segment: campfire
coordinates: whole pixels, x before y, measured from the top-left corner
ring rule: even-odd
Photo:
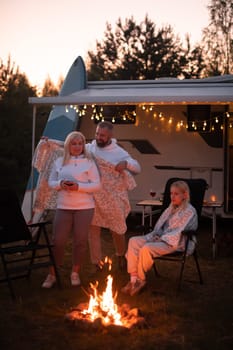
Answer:
[[[139,310],[136,308],[131,309],[128,303],[118,306],[116,302],[117,292],[113,296],[113,277],[109,272],[106,282],[106,288],[101,295],[98,291],[98,281],[94,284],[90,282],[89,303],[81,303],[70,311],[65,317],[66,320],[70,321],[83,329],[91,327],[96,329],[101,328],[114,327],[120,329],[128,329],[134,327],[145,327],[146,323],[144,317],[141,316]],[[111,271],[112,261],[107,256],[101,267],[108,264],[108,270]]]

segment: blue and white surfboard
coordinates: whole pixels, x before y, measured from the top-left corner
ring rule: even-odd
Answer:
[[[52,139],[60,141],[64,141],[68,133],[76,129],[77,124],[79,115],[75,109],[69,106],[62,106],[58,105],[53,107],[50,113],[44,130],[42,135]],[[85,65],[82,58],[79,56],[73,63],[69,70],[59,93],[59,96],[65,96],[86,88],[87,81],[86,78],[86,72]],[[32,220],[32,204],[35,197],[35,193],[37,186],[38,177],[39,175],[36,169],[33,169],[33,173],[29,178],[22,205],[22,210],[25,217],[26,221]]]

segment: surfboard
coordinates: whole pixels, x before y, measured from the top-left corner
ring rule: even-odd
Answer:
[[[53,107],[50,113],[42,135],[51,139],[60,141],[64,141],[68,133],[76,129],[78,121],[79,115],[75,108],[71,106],[62,106],[58,105]],[[70,68],[64,81],[58,96],[66,96],[75,92],[81,90],[85,89],[87,84],[85,64],[84,63],[82,57],[78,56],[73,63]],[[32,221],[38,221],[39,217],[44,213],[38,213],[32,219],[32,210],[36,192],[39,175],[36,169],[33,168],[27,184],[22,204],[22,211],[27,222]]]

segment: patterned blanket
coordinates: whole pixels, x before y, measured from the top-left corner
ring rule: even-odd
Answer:
[[[102,187],[100,191],[94,193],[95,202],[96,202],[95,212],[92,224],[98,226],[102,227],[107,228],[119,234],[123,234],[126,232],[127,228],[125,220],[131,210],[128,195],[128,191],[132,190],[136,187],[136,183],[132,174],[126,170],[121,173],[117,172],[114,165],[104,160],[99,158],[95,158],[99,169],[101,174],[101,181]]]
[[[35,152],[32,163],[34,167],[38,170],[39,174],[36,193],[33,208],[34,212],[42,212],[48,209],[56,209],[57,191],[50,188],[48,184],[48,180],[54,161],[59,157],[63,156],[63,150],[62,145],[59,144],[59,141],[55,141],[51,140],[41,140],[38,145]]]

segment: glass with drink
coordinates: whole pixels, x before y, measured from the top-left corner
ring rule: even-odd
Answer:
[[[152,198],[153,200],[154,196],[155,198],[156,192],[154,189],[150,189],[150,195]]]

